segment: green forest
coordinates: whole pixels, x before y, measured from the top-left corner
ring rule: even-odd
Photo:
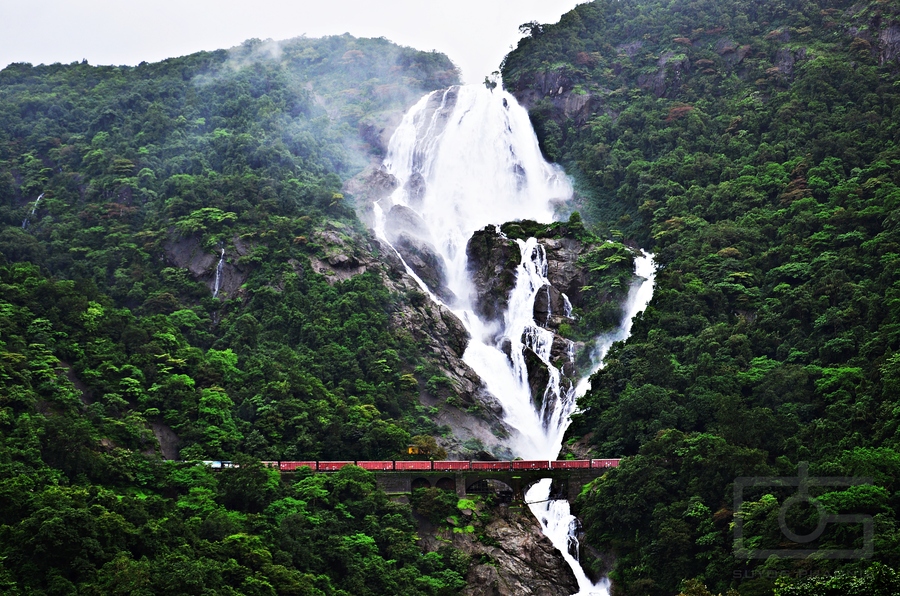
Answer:
[[[279,475],[260,460],[403,458],[410,443],[430,444],[445,432],[419,397],[449,391],[420,339],[390,327],[391,315],[425,296],[390,292],[381,271],[363,265],[379,260],[343,184],[384,153],[376,132],[426,92],[458,83],[459,73],[445,55],[347,35],[280,42],[250,40],[238,47],[131,66],[13,64],[0,71],[0,593],[13,595],[144,594],[451,595],[463,591],[472,559],[450,545],[425,554],[417,543],[421,517],[437,522],[456,513],[455,501],[435,491],[399,504],[377,489],[373,474],[352,466],[330,475]],[[572,176],[586,234],[653,251],[658,268],[654,298],[626,341],[615,345],[580,404],[563,450],[587,447],[594,457],[623,457],[622,464],[587,486],[575,503],[588,547],[583,561],[594,575],[610,574],[615,596],[890,595],[900,591],[900,6],[892,0],[594,0],[568,13],[556,24],[524,23],[522,39],[501,65],[503,85],[527,106],[543,153]],[[812,486],[814,501],[788,507],[797,490],[766,478],[797,478],[806,469],[809,478],[855,478],[856,485]],[[823,512],[869,523],[832,523],[801,548],[815,553],[798,559],[777,554],[799,546],[783,533],[815,534]],[[214,472],[196,460],[232,460],[240,466]],[[610,318],[609,305],[587,298],[599,311],[585,317]],[[340,266],[364,272],[335,279]]]
[[[577,7],[555,25],[523,24],[526,36],[504,62],[503,84],[527,103],[544,152],[577,179],[585,213],[602,230],[631,239],[655,253],[658,270],[654,299],[635,323],[631,339],[613,348],[569,432],[570,440],[587,440],[601,457],[626,456],[621,465],[580,495],[578,507],[591,546],[616,557],[610,574],[617,594],[900,594],[900,485],[900,417],[900,219],[900,8],[894,1],[597,1]],[[865,516],[872,521],[874,536],[867,539],[860,524],[831,524],[812,542],[798,547],[818,552],[874,546],[870,557],[778,557],[778,549],[799,548],[780,532],[781,522],[803,537],[819,524],[816,506],[789,506],[795,487],[751,487],[735,501],[737,477],[797,477],[800,463],[807,462],[809,477],[855,477],[869,480],[858,486],[810,488],[824,514]],[[734,547],[736,520],[741,520],[744,550]],[[756,558],[755,550],[775,553]]]
[[[0,500],[0,592],[7,594],[452,594],[465,584],[466,558],[454,549],[424,555],[417,546],[412,510],[376,490],[373,475],[356,468],[331,476],[281,477],[258,460],[399,458],[413,437],[437,432],[418,399],[417,367],[425,367],[414,341],[389,332],[388,315],[404,297],[389,294],[377,273],[366,273],[336,282],[313,270],[310,259],[355,258],[363,229],[340,186],[379,153],[359,131],[377,125],[386,113],[401,111],[424,92],[457,82],[457,71],[445,56],[398,47],[383,39],[356,39],[347,35],[316,40],[301,38],[278,44],[252,40],[236,48],[130,67],[13,64],[0,72]],[[168,460],[234,460],[241,467],[214,473],[202,466],[163,460],[164,437],[178,437]],[[215,256],[222,254],[227,285],[214,297]]]

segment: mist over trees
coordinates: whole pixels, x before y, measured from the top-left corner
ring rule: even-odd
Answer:
[[[369,473],[353,468],[329,477],[296,475],[288,481],[257,462],[280,459],[372,459],[400,457],[413,437],[438,432],[418,402],[417,380],[406,372],[419,363],[415,344],[390,332],[386,323],[394,301],[375,272],[336,283],[312,268],[311,261],[355,250],[362,230],[341,183],[378,155],[378,143],[362,134],[430,89],[456,82],[457,71],[445,56],[395,46],[387,41],[338,37],[277,43],[252,40],[229,51],[206,52],[137,67],[14,64],[0,72],[0,524],[0,590],[4,593],[454,594],[463,584],[466,558],[452,550],[425,556],[416,546],[411,509],[388,501]],[[241,467],[214,473],[201,466],[163,461],[159,444],[169,459],[234,459]]]

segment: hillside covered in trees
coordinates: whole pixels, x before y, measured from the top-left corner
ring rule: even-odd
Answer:
[[[344,183],[384,152],[384,130],[420,94],[458,82],[446,56],[342,36],[275,43],[252,40],[239,47],[132,67],[14,64],[0,71],[0,592],[12,594],[454,594],[463,588],[471,560],[452,547],[421,553],[411,508],[390,502],[362,469],[284,480],[257,460],[395,458],[412,442],[446,434],[422,395],[476,417],[479,409],[453,393],[426,335],[458,340],[456,327],[414,329],[441,319],[403,318],[427,301],[423,293],[398,289],[356,217]],[[659,268],[654,299],[626,342],[614,347],[569,432],[568,449],[626,458],[580,496],[578,504],[595,573],[610,571],[616,594],[892,594],[900,592],[900,417],[900,218],[900,8],[886,0],[600,0],[579,6],[554,25],[524,24],[525,37],[503,63],[503,85],[527,105],[544,154],[573,176],[584,222],[593,233],[654,251]],[[735,503],[736,478],[799,476],[804,461],[810,477],[855,477],[859,486],[812,487],[822,511],[871,519],[871,539],[861,524],[834,524],[801,548],[825,552],[860,549],[865,556],[787,558],[776,552],[797,547],[781,529],[803,536],[817,529],[820,508],[789,505],[794,486],[747,487]],[[234,459],[242,466],[216,473],[178,459]],[[456,515],[452,498],[433,493],[435,522]],[[744,539],[735,550],[736,521]]]
[[[591,546],[614,557],[612,576],[616,594],[726,593],[761,594],[892,594],[900,591],[900,499],[900,418],[900,226],[900,10],[894,1],[600,0],[579,6],[555,25],[523,24],[527,35],[504,61],[503,84],[527,104],[544,152],[576,178],[584,212],[597,226],[655,252],[659,269],[655,296],[627,342],[614,347],[569,432],[572,441],[580,437],[604,457],[626,456],[624,462],[579,497],[579,509]],[[808,476],[867,478],[862,486],[810,488],[824,514],[859,514],[871,520],[874,538],[867,538],[861,524],[831,524],[812,542],[793,543],[781,526],[802,537],[818,528],[818,508],[788,505],[796,487],[749,487],[736,503],[734,488],[737,477],[797,477],[801,462],[808,462]],[[872,545],[871,556],[779,558],[778,549],[860,549]],[[741,520],[744,550],[734,550],[735,522]],[[754,558],[756,549],[773,550],[774,557]]]
[[[414,341],[391,332],[387,318],[404,297],[388,292],[377,270],[340,277],[366,257],[353,207],[341,192],[342,183],[382,151],[377,133],[424,92],[457,82],[457,71],[445,56],[344,35],[320,40],[298,39],[278,44],[252,40],[239,47],[131,67],[14,64],[0,71],[0,592],[7,594],[453,594],[462,586],[468,560],[454,549],[424,555],[417,546],[411,508],[390,502],[364,470],[283,480],[257,462],[272,459],[374,459],[400,456],[414,436],[438,432],[418,400],[417,366],[427,368]],[[215,474],[200,466],[163,461],[232,458],[242,467]]]

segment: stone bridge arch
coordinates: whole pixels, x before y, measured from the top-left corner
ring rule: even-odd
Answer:
[[[444,476],[437,479],[434,484],[434,487],[444,490],[455,492],[458,492],[458,487],[456,479],[452,477]]]
[[[513,487],[505,481],[494,478],[479,478],[470,483],[465,490],[465,495],[494,496],[500,503],[511,503],[515,495],[515,491]]]
[[[430,479],[423,477],[416,477],[411,480],[411,490],[414,490],[422,488],[431,488],[432,485]]]

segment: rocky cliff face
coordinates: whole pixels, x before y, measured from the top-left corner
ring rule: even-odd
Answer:
[[[567,336],[580,325],[576,312],[594,308],[603,303],[621,299],[621,292],[607,291],[608,275],[630,277],[631,260],[625,259],[616,266],[593,263],[599,258],[606,258],[607,247],[622,246],[604,242],[586,233],[578,220],[570,224],[541,225],[534,222],[510,222],[500,227],[490,226],[476,232],[466,247],[474,289],[473,299],[476,311],[486,319],[499,320],[507,306],[516,282],[516,270],[522,258],[518,240],[537,235],[546,256],[548,284],[538,290],[533,309],[533,318],[537,325],[554,333],[550,361],[563,372],[563,385],[572,385],[584,371],[578,371],[576,354],[585,350],[586,342],[578,340],[591,338],[603,329],[586,329],[574,340]],[[548,367],[526,346],[525,357],[531,390],[538,408],[549,379]],[[497,337],[497,342],[509,350],[510,341]],[[605,323],[615,324],[617,319]]]
[[[467,575],[467,587],[460,593],[467,596],[567,596],[578,591],[576,579],[560,553],[541,532],[540,525],[527,509],[498,507],[487,512],[487,521],[482,523],[475,521],[475,532],[457,532],[444,528],[435,528],[424,521],[420,527],[421,544],[427,550],[436,550],[448,541],[471,557],[474,562]],[[472,512],[465,520],[468,524],[478,513]]]
[[[482,230],[476,231],[468,242],[466,249],[468,264],[468,270],[476,290],[474,301],[475,312],[484,319],[495,321],[502,316],[508,305],[510,293],[516,282],[515,269],[521,260],[520,251],[516,242],[502,234],[495,226],[488,226]]]
[[[435,248],[431,235],[426,224],[414,210],[401,205],[394,205],[386,215],[385,222],[385,233],[390,243],[400,254],[410,267],[442,301],[452,305],[455,300],[454,293],[447,288],[445,263]]]
[[[219,259],[221,255],[202,248],[199,239],[194,236],[184,238],[173,235],[163,246],[167,262],[177,267],[186,269],[193,278],[203,282],[213,291]],[[223,247],[225,251],[223,265],[221,273],[219,293],[220,298],[237,296],[249,273],[246,268],[238,264],[238,259],[248,253],[250,249],[239,237],[235,236],[229,246]]]
[[[396,310],[391,313],[391,325],[398,333],[407,334],[419,346],[424,357],[437,369],[432,378],[446,379],[446,382],[428,384],[429,378],[420,378],[420,400],[423,404],[436,409],[433,419],[436,424],[449,426],[452,435],[441,438],[440,442],[451,457],[467,458],[510,457],[509,450],[502,442],[512,431],[503,421],[503,411],[499,403],[487,390],[482,380],[462,359],[469,340],[468,333],[460,320],[448,309],[435,303],[422,293],[416,281],[407,274],[403,264],[391,247],[371,238],[372,251],[380,261],[382,277],[387,287],[402,298]]]

